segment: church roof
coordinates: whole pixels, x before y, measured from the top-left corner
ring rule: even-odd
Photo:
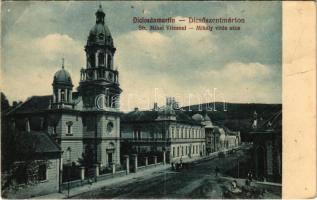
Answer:
[[[35,112],[48,110],[50,105],[50,101],[52,100],[52,95],[46,95],[44,96],[34,96],[30,97],[24,102],[19,105],[8,112],[8,114],[17,114],[30,113]],[[76,102],[76,101],[80,96],[78,92],[74,92],[72,93],[73,97],[73,101]],[[67,109],[66,107],[63,109]]]
[[[60,84],[72,86],[73,85],[72,82],[71,76],[69,72],[68,71],[64,69],[64,66],[63,68],[55,73],[54,77],[53,84]]]

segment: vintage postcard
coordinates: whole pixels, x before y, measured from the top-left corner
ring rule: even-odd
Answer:
[[[313,4],[294,4],[277,1],[198,1],[89,1],[3,1],[1,6],[1,198],[84,199],[130,198],[198,199],[272,199],[286,197],[311,197],[315,195],[316,179],[303,178],[303,174],[313,173],[316,168],[310,164],[317,160],[306,158],[316,150],[316,141],[309,143],[314,151],[307,150],[301,155],[299,148],[304,148],[307,135],[311,135],[310,141],[314,141],[314,123],[316,107],[314,93],[310,89],[316,82],[314,62],[305,57],[304,66],[296,55],[307,47],[310,53],[315,52],[315,47],[302,45],[315,31],[300,28],[304,23],[310,28],[308,17],[314,13]],[[296,94],[285,88],[292,86],[300,98],[309,103],[301,118],[297,118],[291,111]],[[305,137],[296,123],[310,127]],[[300,184],[297,192],[286,193],[294,186],[289,183]],[[296,174],[301,183],[295,183],[290,174]],[[311,162],[295,167],[301,159]],[[294,30],[285,26],[292,20],[288,26],[298,27]],[[292,145],[298,149],[294,155]],[[296,47],[287,46],[289,42]]]

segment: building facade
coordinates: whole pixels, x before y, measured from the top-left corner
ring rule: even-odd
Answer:
[[[236,131],[232,131],[225,127],[218,126],[213,124],[210,118],[206,112],[203,117],[203,115],[197,113],[192,116],[193,120],[202,124],[203,125],[202,130],[205,136],[206,148],[206,154],[208,155],[215,152],[221,151],[226,149],[230,149],[238,147],[241,143],[240,132]]]
[[[164,107],[147,111],[140,111],[137,109],[124,115],[122,119],[121,137],[123,145],[129,145],[130,149],[126,153],[146,154],[151,155],[161,155],[165,150],[166,154],[166,158],[168,162],[178,162],[181,158],[184,162],[186,159],[197,158],[205,155],[205,136],[202,130],[202,124],[194,120],[181,110],[174,110],[173,105],[167,103]]]
[[[77,164],[84,154],[90,152],[94,163],[106,167],[113,164],[120,165],[120,122],[119,99],[121,91],[118,78],[119,74],[114,65],[114,58],[116,49],[109,29],[105,23],[105,14],[100,6],[96,13],[96,23],[91,29],[85,46],[86,60],[86,67],[80,70],[80,80],[78,91],[74,92],[72,80],[70,73],[66,70],[63,62],[61,69],[55,73],[52,85],[52,95],[42,96],[33,96],[29,98],[23,103],[8,113],[7,116],[11,123],[15,123],[15,128],[25,131],[25,122],[28,121],[31,130],[38,130],[46,132],[53,138],[60,147],[62,151],[63,164]]]
[[[259,127],[254,127],[255,131],[251,133],[253,138],[253,155],[255,179],[256,178],[263,181],[264,180],[275,182],[281,182],[282,174],[282,112],[280,111],[274,115]]]

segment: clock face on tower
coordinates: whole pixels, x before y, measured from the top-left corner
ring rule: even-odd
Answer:
[[[104,110],[106,106],[105,104],[106,100],[106,98],[105,94],[98,94],[100,95],[96,96],[95,100],[95,104],[96,108],[100,110]]]

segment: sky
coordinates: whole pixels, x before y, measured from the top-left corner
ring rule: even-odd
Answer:
[[[114,59],[114,65],[119,71],[120,86],[123,91],[121,95],[121,109],[125,111],[137,107],[144,109],[152,108],[154,101],[164,105],[166,96],[174,96],[183,106],[191,104],[215,101],[221,101],[243,103],[282,103],[281,28],[281,2],[275,2],[145,2],[141,1],[133,2],[114,2],[106,1],[101,3],[106,15],[106,24],[109,28],[117,49]],[[71,73],[73,83],[77,88],[79,81],[80,69],[84,67],[86,62],[84,49],[90,29],[95,25],[95,14],[100,2],[57,2],[53,1],[45,2],[2,2],[1,11],[1,89],[6,95],[10,101],[17,100],[26,100],[29,96],[40,95],[48,95],[52,93],[52,84],[54,73],[61,68],[61,60],[65,57],[65,69]],[[236,17],[245,19],[245,23],[240,25],[240,31],[160,31],[138,30],[138,24],[132,24],[133,17],[173,17],[177,19],[186,18],[186,22],[178,22],[174,25],[189,25],[187,17],[200,17],[217,18]]]

